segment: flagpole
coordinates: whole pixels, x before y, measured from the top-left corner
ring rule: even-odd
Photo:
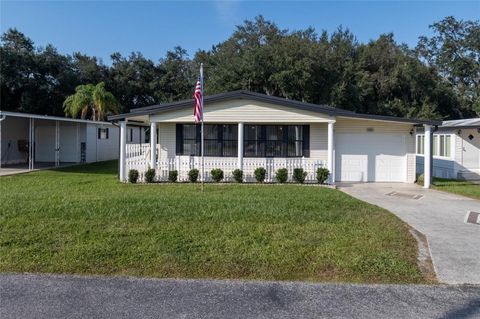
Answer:
[[[201,110],[202,108],[201,117],[201,158],[202,172],[201,189],[203,193],[204,191],[204,182],[205,178],[204,167],[204,106],[203,101],[204,93],[204,89],[203,68],[203,63],[201,63],[200,67],[200,71],[201,91]]]

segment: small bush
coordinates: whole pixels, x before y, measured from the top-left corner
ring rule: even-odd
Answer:
[[[149,168],[145,173],[145,181],[148,183],[153,183],[155,178],[155,169],[151,168]]]
[[[128,181],[131,183],[137,183],[138,177],[139,179],[139,174],[138,170],[134,169],[130,169],[128,173]]]
[[[257,182],[262,183],[264,182],[266,175],[266,169],[262,167],[258,167],[260,168],[256,168],[254,172],[255,178]]]
[[[233,177],[235,181],[236,182],[238,183],[242,183],[243,181],[243,171],[239,169],[235,169],[232,173]]]
[[[329,170],[326,168],[318,168],[316,172],[316,178],[318,182],[318,183],[323,184],[326,182],[330,174]]]
[[[188,173],[189,181],[193,183],[197,182],[199,174],[199,170],[197,169],[191,169]]]
[[[173,183],[177,181],[178,177],[178,171],[176,170],[171,170],[173,171],[169,171],[168,176],[168,181]]]
[[[293,171],[293,180],[301,184],[303,184],[308,173],[303,170],[305,169],[301,168],[295,168]]]
[[[215,182],[217,183],[223,180],[224,176],[224,173],[222,169],[212,169],[210,173],[211,173],[211,176],[214,181]]]
[[[288,179],[288,170],[286,168],[282,168],[278,170],[277,169],[276,175],[276,179],[278,183],[285,183]]]

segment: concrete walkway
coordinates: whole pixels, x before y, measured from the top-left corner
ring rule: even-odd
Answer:
[[[355,184],[339,183],[339,189],[357,198],[384,208],[395,214],[414,228],[426,235],[429,245],[438,280],[443,283],[454,284],[468,283],[475,284],[480,284],[480,225],[464,223],[467,211],[480,212],[480,200],[471,199],[461,196],[429,189],[424,189],[419,186],[412,184],[382,183],[371,183]]]
[[[17,318],[116,318],[318,318],[480,318],[480,286],[475,286],[369,285],[335,284],[314,284],[295,282],[230,281],[210,280],[163,280],[120,277],[91,277],[48,275],[5,274],[0,276],[0,319]]]

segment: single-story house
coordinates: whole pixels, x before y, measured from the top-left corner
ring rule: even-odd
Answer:
[[[286,167],[291,175],[294,168],[301,167],[307,171],[307,181],[315,181],[315,172],[318,167],[327,167],[331,173],[330,182],[398,182],[413,183],[416,177],[415,130],[416,126],[423,126],[428,133],[434,126],[442,123],[436,121],[420,120],[395,117],[360,114],[332,107],[307,103],[245,91],[234,91],[204,97],[204,154],[205,180],[209,180],[209,173],[212,168],[220,168],[225,171],[226,179],[231,179],[231,173],[235,168],[243,169],[246,181],[254,180],[253,171],[258,167],[267,168],[267,181],[273,181],[277,169]],[[120,123],[120,179],[125,182],[129,170],[135,168],[142,174],[148,167],[155,168],[157,180],[165,180],[170,170],[178,170],[179,180],[186,180],[188,170],[195,168],[200,169],[200,125],[195,125],[193,114],[193,100],[181,101],[133,109],[128,113],[110,116],[109,120]],[[127,124],[150,125],[149,143],[127,145]],[[425,144],[431,142],[427,137]]]
[[[438,177],[452,179],[480,180],[480,118],[444,121],[433,134],[433,176]],[[422,128],[418,128],[416,145],[417,153],[417,173],[423,172],[424,156],[424,134]]]
[[[32,170],[37,168],[56,167],[66,165],[118,159],[119,149],[119,127],[110,122],[95,121],[13,112],[0,111],[0,167]],[[127,143],[141,143],[145,141],[145,127],[129,125]]]

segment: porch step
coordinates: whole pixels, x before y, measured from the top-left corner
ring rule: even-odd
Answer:
[[[476,181],[480,180],[480,170],[472,170],[466,171],[468,170],[462,170],[464,171],[460,171],[457,173],[457,177],[458,179],[467,180],[471,180]]]

